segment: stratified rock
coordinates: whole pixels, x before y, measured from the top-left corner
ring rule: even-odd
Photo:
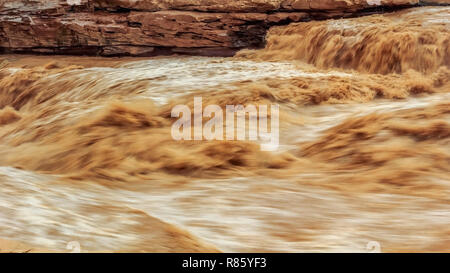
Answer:
[[[169,51],[174,48],[189,49],[195,55],[195,48],[200,52],[215,52],[215,55],[232,55],[234,51],[240,48],[260,45],[268,28],[272,25],[282,22],[284,23],[303,20],[309,16],[305,13],[280,13],[269,16],[264,13],[210,13],[179,11],[112,13],[102,11],[93,13],[86,12],[68,13],[63,16],[41,16],[37,14],[32,14],[25,16],[21,14],[4,16],[0,16],[0,47],[18,52],[60,53],[76,53],[75,49],[84,49],[88,53],[94,53],[104,55],[151,55],[160,53],[163,48]],[[216,50],[204,50],[204,48],[212,48],[223,49],[226,54]]]
[[[241,0],[237,1],[223,0],[93,0],[93,6],[113,10],[119,8],[148,11],[173,10],[197,11],[220,12],[265,12],[279,10],[282,0]]]
[[[268,12],[281,9],[288,10],[326,10],[349,9],[359,9],[374,6],[389,6],[417,4],[419,0],[237,0],[233,1],[227,0],[94,0],[90,2],[96,7],[113,10],[118,8],[149,11],[170,10],[208,11],[209,12]]]
[[[355,10],[373,7],[378,6],[392,6],[411,5],[416,4],[420,1],[414,0],[316,0],[286,0],[281,2],[284,8],[298,10]]]

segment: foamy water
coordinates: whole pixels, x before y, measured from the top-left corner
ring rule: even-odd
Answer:
[[[177,56],[113,62],[102,67],[91,64],[98,59],[85,58],[86,67],[44,63],[35,67],[14,67],[15,62],[0,71],[0,237],[55,251],[67,251],[68,242],[79,242],[82,251],[146,251],[169,252],[202,251],[251,252],[370,252],[373,244],[381,246],[380,251],[448,251],[450,243],[449,124],[449,72],[444,55],[436,52],[445,52],[444,30],[449,8],[411,9],[403,15],[307,23],[326,36],[329,43],[317,45],[301,36],[311,29],[300,23],[272,30],[267,49],[257,51],[244,51],[236,58],[181,57]],[[202,96],[206,102],[222,106],[230,104],[280,104],[280,149],[273,153],[261,151],[254,141],[176,142],[170,136],[170,105],[174,103],[192,103],[194,96]],[[402,46],[398,33],[409,37],[400,68],[389,64],[398,57],[395,49],[382,56],[360,55],[357,64],[350,48],[362,45],[384,50]],[[433,47],[423,62],[409,57],[412,49],[422,53]],[[363,31],[356,35],[352,25],[356,23]],[[387,32],[398,40],[386,37]],[[419,23],[426,29],[417,30]]]
[[[91,88],[97,88],[107,91],[113,91],[117,85],[123,86],[129,83],[143,82],[149,84],[146,88],[139,91],[138,95],[142,98],[148,98],[158,103],[163,104],[176,96],[185,95],[198,90],[210,90],[214,91],[225,88],[232,83],[250,81],[256,81],[266,78],[290,78],[294,77],[317,78],[334,76],[345,77],[353,76],[348,73],[332,71],[328,73],[314,72],[309,72],[298,69],[296,65],[290,62],[275,62],[237,61],[232,59],[199,57],[168,57],[128,63],[114,68],[102,67],[86,68],[69,74],[77,84],[71,92],[76,93]],[[51,75],[51,80],[56,84],[60,81],[64,81],[68,73]]]
[[[372,241],[380,242],[381,247],[386,239],[389,245],[401,244],[404,248],[425,247],[432,242],[439,243],[439,231],[446,230],[450,222],[450,205],[446,203],[437,203],[432,199],[393,194],[365,194],[358,196],[349,196],[335,191],[302,185],[301,181],[314,181],[322,175],[315,173],[304,174],[288,179],[272,179],[259,177],[205,180],[201,179],[177,186],[165,187],[165,181],[148,181],[131,190],[116,189],[92,183],[66,183],[59,176],[39,174],[10,167],[0,167],[0,179],[2,183],[0,190],[0,237],[13,239],[55,250],[66,251],[67,242],[78,241],[83,251],[113,251],[137,244],[148,235],[130,232],[133,227],[143,225],[131,211],[140,211],[188,231],[202,240],[213,245],[226,252],[245,252],[262,251],[295,252],[327,251],[338,252],[368,252],[367,244]],[[308,141],[318,137],[325,130],[352,116],[378,112],[425,107],[450,97],[446,94],[419,98],[396,102],[381,101],[364,104],[310,107],[303,110],[301,115],[308,121],[304,126],[290,128],[284,132],[283,145],[294,147],[296,142]]]

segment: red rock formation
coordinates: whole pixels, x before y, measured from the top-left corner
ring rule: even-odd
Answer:
[[[205,11],[212,12],[268,12],[276,10],[326,10],[349,9],[359,9],[379,5],[388,6],[417,4],[419,0],[240,0],[236,1],[224,0],[92,0],[94,6],[109,9],[125,8],[129,9],[153,11],[174,9],[175,10]]]
[[[115,55],[149,55],[171,53],[183,53],[205,55],[230,55],[237,50],[246,47],[254,47],[262,45],[266,31],[270,26],[319,18],[353,15],[356,11],[378,6],[399,6],[417,4],[419,0],[241,0],[237,1],[223,0],[24,0],[18,1],[0,0],[0,47],[3,52],[19,52]]]

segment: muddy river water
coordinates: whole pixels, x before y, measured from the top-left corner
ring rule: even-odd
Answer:
[[[232,58],[171,56],[150,58],[114,58],[2,55],[0,78],[0,238],[25,243],[32,248],[68,252],[75,241],[82,252],[115,251],[184,252],[188,251],[259,252],[303,252],[450,251],[450,7],[421,7],[395,13],[357,18],[293,24],[270,30],[265,49],[242,51]],[[171,109],[180,103],[192,107],[193,97],[202,97],[204,105],[280,105],[280,145],[277,151],[261,151],[256,141],[175,141],[171,136]]]

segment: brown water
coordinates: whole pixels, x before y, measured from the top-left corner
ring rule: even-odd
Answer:
[[[83,251],[236,251],[293,252],[316,251],[373,251],[373,241],[384,251],[450,251],[450,132],[449,7],[413,9],[389,15],[298,24],[272,29],[264,50],[242,52],[235,58],[163,57],[148,59],[116,59],[57,57],[3,56],[0,84],[0,238],[22,242],[36,248],[69,252],[67,243],[77,241]],[[203,96],[203,104],[280,104],[280,149],[276,152],[263,152],[255,141],[215,141],[179,142],[172,140],[170,111],[174,105],[182,103],[192,105],[194,96]]]

